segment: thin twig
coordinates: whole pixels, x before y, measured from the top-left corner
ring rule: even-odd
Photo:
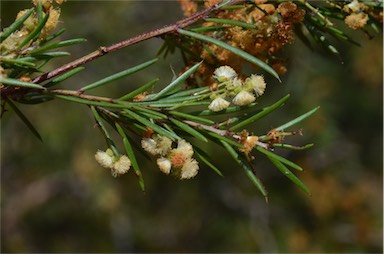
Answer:
[[[110,46],[102,46],[98,49],[74,61],[64,65],[54,70],[37,77],[32,80],[32,82],[38,84],[43,82],[77,67],[93,60],[104,55],[132,45],[143,41],[169,33],[178,31],[178,29],[186,27],[200,20],[205,18],[213,12],[218,10],[218,5],[213,6],[213,7],[203,10],[172,24],[136,36],[122,41],[114,44]],[[230,4],[238,3],[243,1],[238,0],[236,1],[232,1]]]
[[[193,127],[197,128],[201,128],[206,130],[217,134],[221,136],[225,136],[229,133],[225,130],[220,130],[212,126],[210,126],[198,123],[188,120],[183,120],[183,122]]]
[[[116,100],[106,97],[95,96],[91,95],[87,95],[82,93],[78,91],[66,90],[58,89],[54,89],[56,90],[50,90],[47,92],[60,95],[65,95],[73,97],[75,97],[92,101],[107,102],[112,103],[116,103]]]
[[[101,46],[96,50],[88,54],[73,61],[46,73],[34,78],[31,83],[39,84],[71,70],[107,54],[132,45],[152,38],[161,36],[170,33],[175,32],[179,29],[184,28],[188,26],[193,24],[198,21],[208,17],[211,14],[219,9],[222,5],[214,5],[213,7],[205,9],[190,16],[186,18],[180,20],[174,23],[136,36],[122,41],[114,44],[110,46]],[[31,89],[17,89],[14,87],[5,86],[0,89],[1,98],[6,98],[6,97],[15,93],[19,93],[18,94],[29,91]],[[228,2],[226,6],[238,4],[245,2],[245,0],[233,0]]]

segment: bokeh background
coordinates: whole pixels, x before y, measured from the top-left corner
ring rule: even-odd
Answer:
[[[254,134],[261,134],[319,105],[321,110],[301,125],[305,136],[291,139],[294,144],[316,143],[311,150],[293,152],[277,151],[305,168],[304,172],[296,173],[312,191],[312,196],[307,196],[260,155],[255,160],[260,177],[270,192],[268,205],[243,173],[222,150],[213,145],[205,147],[226,177],[219,177],[210,169],[202,167],[197,177],[192,180],[180,181],[160,173],[152,161],[139,157],[146,184],[146,193],[141,191],[133,172],[116,179],[94,161],[94,152],[106,146],[87,108],[70,102],[56,101],[34,106],[20,106],[42,135],[44,142],[38,141],[11,111],[1,120],[1,252],[240,252],[263,253],[273,252],[336,253],[383,253],[383,57],[382,34],[370,39],[363,33],[348,31],[360,43],[361,47],[338,43],[344,64],[320,51],[311,53],[299,40],[285,49],[284,55],[289,61],[288,71],[281,84],[266,75],[268,85],[266,94],[258,100],[263,108],[290,92],[291,97],[286,105],[253,126]],[[49,69],[90,52],[97,48],[175,21],[182,16],[176,1],[68,1],[63,5],[61,21],[67,32],[61,37],[65,39],[83,37],[89,40],[81,46],[67,48],[73,55],[52,63]],[[62,85],[68,88],[76,88],[105,76],[154,58],[161,44],[161,39],[153,39],[102,58],[86,65],[86,71]],[[180,55],[176,53],[144,71],[94,92],[98,94],[113,96],[121,95],[159,76],[163,85],[172,79],[171,67],[180,71]],[[18,10],[31,7],[28,1],[1,1],[2,27],[11,24]]]

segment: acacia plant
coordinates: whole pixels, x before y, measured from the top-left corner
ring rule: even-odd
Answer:
[[[382,1],[312,1],[300,0],[291,1],[245,0],[207,1],[178,0],[186,17],[174,23],[107,46],[102,46],[87,55],[51,70],[45,70],[46,64],[53,59],[69,55],[62,47],[85,42],[82,38],[59,40],[65,29],[57,29],[63,0],[33,0],[33,7],[18,13],[15,21],[0,34],[0,61],[1,117],[11,108],[38,139],[42,138],[27,117],[18,108],[17,103],[28,104],[48,103],[52,100],[64,100],[88,107],[106,142],[106,147],[96,152],[95,158],[101,166],[110,170],[115,177],[126,173],[132,167],[141,188],[145,189],[142,169],[136,158],[138,153],[144,153],[153,158],[161,172],[183,179],[188,179],[196,176],[203,164],[222,176],[222,172],[211,161],[212,154],[206,153],[202,147],[207,142],[213,142],[218,146],[223,147],[267,200],[267,191],[256,173],[254,159],[258,156],[265,156],[290,180],[308,194],[309,190],[290,169],[302,171],[301,167],[276,153],[275,148],[298,150],[310,148],[312,144],[297,146],[289,144],[286,137],[303,134],[299,127],[291,128],[317,111],[318,107],[299,113],[297,117],[265,133],[246,127],[272,113],[287,102],[289,94],[269,106],[256,103],[259,96],[268,96],[268,88],[263,75],[270,75],[277,79],[286,72],[285,60],[277,54],[297,37],[311,48],[320,48],[340,58],[338,50],[330,42],[335,39],[348,43],[358,44],[343,31],[349,28],[362,31],[368,35],[381,32],[382,12]],[[58,86],[65,80],[76,80],[76,74],[86,70],[85,64],[110,53],[156,37],[164,41],[157,56],[142,63],[73,90]],[[160,90],[153,88],[159,79],[150,80],[134,90],[115,99],[92,93],[93,89],[104,86],[137,72],[144,72],[149,66],[157,64],[157,58],[178,51],[185,65],[179,67],[182,71]],[[122,140],[113,140],[111,132],[118,132]],[[125,151],[119,148],[118,142],[122,142]],[[244,66],[253,71],[246,74]]]

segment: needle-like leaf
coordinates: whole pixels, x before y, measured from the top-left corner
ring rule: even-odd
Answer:
[[[285,130],[302,121],[306,119],[316,112],[320,107],[321,106],[319,106],[315,108],[290,121],[276,128],[275,129],[279,131]]]
[[[177,111],[169,111],[169,113],[175,116],[176,116],[189,120],[210,125],[213,125],[215,122],[209,119],[204,118],[200,117],[185,113]]]
[[[299,187],[305,192],[309,195],[311,195],[311,193],[307,186],[298,178],[282,163],[278,160],[273,157],[267,156],[270,161],[287,177],[294,183]]]
[[[244,148],[242,144],[239,143],[224,136],[218,134],[214,132],[207,131],[207,134],[212,137],[216,140],[226,142],[226,143],[236,147],[239,148]]]
[[[299,171],[303,171],[302,167],[301,167],[293,162],[286,159],[285,158],[278,155],[263,148],[259,146],[257,146],[256,149],[260,152],[266,155],[270,158],[273,158],[295,169]]]
[[[10,99],[6,99],[6,101],[15,112],[20,118],[28,128],[34,135],[36,137],[41,141],[42,141],[41,135],[39,133],[33,125],[29,120],[17,107]]]
[[[136,66],[117,73],[97,81],[81,88],[80,91],[85,91],[99,87],[108,83],[122,78],[137,72],[155,63],[158,59],[156,58]]]
[[[61,29],[51,35],[47,37],[43,40],[41,41],[40,45],[43,45],[48,42],[56,38],[65,32],[65,28],[61,28]]]
[[[29,54],[35,54],[49,50],[61,47],[73,45],[79,43],[86,41],[86,39],[80,38],[76,39],[74,39],[58,42],[54,42],[35,49],[30,51],[29,50]]]
[[[172,82],[158,93],[152,98],[150,99],[154,100],[157,100],[166,95],[175,88],[184,82],[188,77],[195,72],[202,63],[202,61],[196,64],[181,75],[178,77]]]
[[[206,27],[203,27],[193,28],[189,30],[197,33],[201,33],[208,32],[217,31],[225,29],[227,27],[221,26],[210,26]]]
[[[108,145],[112,150],[115,156],[119,156],[119,153],[104,123],[102,118],[97,110],[94,106],[91,106],[91,110],[98,125],[98,126],[102,133]]]
[[[289,94],[287,95],[272,105],[268,107],[264,108],[260,111],[257,111],[257,113],[250,117],[247,117],[245,120],[238,123],[230,128],[231,131],[237,130],[244,127],[244,126],[248,125],[265,116],[269,114],[284,104],[287,99],[291,96]]]
[[[127,155],[131,161],[133,169],[134,169],[135,173],[139,180],[139,184],[142,190],[145,191],[145,186],[141,171],[134,152],[130,143],[129,139],[121,125],[117,123],[115,123],[116,128],[118,132],[122,138],[123,142]]]
[[[170,121],[178,127],[184,131],[197,138],[205,142],[208,142],[207,138],[199,132],[188,125],[178,120],[173,118],[169,118]]]
[[[212,22],[217,23],[224,24],[241,27],[251,29],[258,29],[258,27],[253,24],[248,23],[240,21],[227,19],[215,18],[206,18],[208,19],[204,19],[208,22]]]
[[[224,147],[229,153],[235,161],[239,164],[246,174],[247,176],[251,181],[258,189],[266,199],[267,200],[268,193],[261,181],[255,175],[252,170],[252,169],[249,168],[240,157],[240,156],[232,146],[226,142],[222,140],[220,141]]]
[[[286,144],[279,144],[275,143],[274,145],[273,143],[273,147],[283,148],[293,150],[304,150],[310,148],[314,146],[314,144],[309,144],[302,146],[297,146]]]
[[[194,147],[194,151],[198,159],[200,160],[210,168],[216,173],[221,176],[223,177],[223,175],[221,171],[214,165],[210,162],[210,156],[205,153],[205,152],[200,149],[196,147]]]
[[[131,108],[137,112],[142,112],[147,113],[159,119],[167,119],[168,117],[167,115],[156,111],[152,109],[150,109],[135,105],[132,105]]]
[[[37,89],[47,89],[42,86],[37,84],[21,81],[16,79],[6,78],[0,78],[0,84],[3,84],[11,86],[22,87]]]
[[[178,136],[154,123],[143,117],[132,111],[127,109],[126,112],[132,117],[145,126],[146,126],[152,129],[156,132],[161,135],[163,135],[171,139],[172,140],[176,140],[180,138]]]
[[[98,106],[102,107],[115,108],[120,108],[124,109],[132,107],[128,104],[120,104],[109,102],[98,101],[85,99],[80,98],[71,96],[69,95],[63,95],[51,93],[51,95],[53,95],[57,98],[58,98],[70,101],[87,105]]]
[[[0,34],[0,40],[1,42],[5,40],[5,39],[19,28],[24,22],[32,13],[34,9],[32,8],[27,11],[18,19],[14,22],[8,27]]]
[[[0,57],[0,62],[11,64],[13,64],[17,66],[24,66],[33,67],[31,68],[35,67],[35,64],[31,62],[23,60],[24,59],[11,59],[3,57]]]
[[[46,52],[39,54],[33,56],[37,59],[51,59],[55,57],[59,57],[68,56],[71,54],[67,52],[57,51],[55,52]]]
[[[128,100],[133,98],[141,93],[142,93],[149,90],[150,89],[160,80],[157,78],[141,86],[135,90],[119,98],[118,100]]]
[[[18,48],[19,50],[23,48],[26,44],[36,39],[37,39],[37,37],[40,33],[44,27],[49,17],[49,14],[46,14],[43,19],[39,21],[35,29],[30,33],[28,35],[18,46]]]
[[[52,81],[46,84],[45,87],[51,87],[71,77],[85,69],[85,67],[81,66],[80,66],[65,73],[52,80]]]

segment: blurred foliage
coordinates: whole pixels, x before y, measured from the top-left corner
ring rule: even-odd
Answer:
[[[268,206],[246,177],[234,170],[237,166],[234,162],[224,159],[226,153],[209,144],[206,151],[215,151],[213,160],[223,171],[225,178],[220,178],[211,170],[203,168],[196,179],[182,182],[159,173],[153,163],[139,156],[143,165],[147,189],[142,194],[132,171],[127,177],[111,178],[110,172],[99,167],[90,152],[104,144],[98,130],[89,125],[92,115],[84,108],[62,101],[22,108],[43,136],[44,144],[34,138],[19,119],[6,115],[1,124],[1,199],[2,203],[1,252],[269,252],[382,252],[382,209],[383,99],[383,87],[382,36],[370,40],[362,33],[355,33],[353,38],[363,46],[345,45],[339,47],[344,65],[320,53],[310,51],[298,40],[284,52],[289,60],[288,71],[282,78],[283,84],[273,80],[268,81],[271,96],[261,98],[259,104],[268,105],[290,92],[292,97],[288,105],[269,117],[276,126],[257,126],[261,132],[277,126],[309,108],[321,105],[321,110],[303,125],[304,136],[299,143],[314,142],[316,147],[300,153],[285,152],[287,157],[306,168],[301,177],[313,193],[309,198],[282,175],[265,158],[256,158],[260,176],[271,191]],[[75,47],[71,60],[98,47],[177,20],[180,11],[177,2],[75,2],[64,3],[61,21],[66,25],[68,38],[83,36],[89,40],[83,47]],[[87,67],[90,71],[79,74],[78,81],[85,84],[132,64],[138,64],[154,55],[161,44],[161,40],[151,40],[113,54],[109,58],[97,60]],[[132,90],[133,86],[145,83],[148,79],[139,73],[106,89],[109,96],[114,96],[123,89]],[[30,4],[25,2],[3,1],[0,8],[8,10],[2,13],[2,22],[10,24],[18,10]],[[154,69],[152,75],[169,81],[172,77],[168,63],[177,66],[180,57],[175,54]],[[142,52],[148,52],[148,58],[143,56]]]

